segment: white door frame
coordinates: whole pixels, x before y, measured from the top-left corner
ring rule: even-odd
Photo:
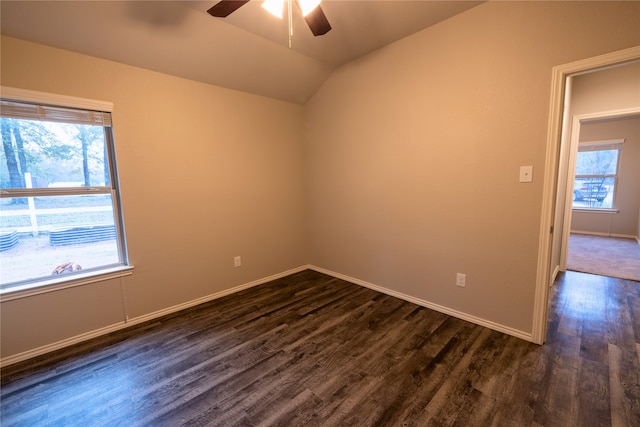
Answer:
[[[556,188],[558,179],[559,161],[559,152],[561,140],[566,81],[569,76],[587,72],[640,59],[640,45],[627,49],[554,67],[552,71],[551,94],[544,175],[538,254],[532,333],[532,341],[539,344],[543,344],[546,338],[548,300],[551,271],[551,250],[553,233],[552,229],[555,211]]]
[[[640,107],[623,109],[586,114],[578,115],[573,116],[571,132],[571,138],[569,150],[567,186],[566,187],[562,233],[562,242],[560,248],[560,271],[565,271],[567,267],[568,249],[568,245],[570,233],[572,213],[573,191],[573,186],[571,185],[575,179],[575,175],[576,161],[580,134],[582,124],[604,119],[618,119],[638,115],[640,112]]]

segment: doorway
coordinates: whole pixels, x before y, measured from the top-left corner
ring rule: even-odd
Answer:
[[[568,108],[571,97],[571,77],[605,69],[640,60],[640,46],[580,61],[554,67],[552,71],[552,88],[543,189],[542,214],[540,225],[540,233],[532,335],[532,341],[541,344],[545,342],[546,334],[550,279],[554,277],[559,268],[561,241],[560,237],[564,232],[564,215],[566,203],[567,165],[562,173],[563,165],[562,158],[568,154],[561,151],[563,141],[569,141],[571,120]]]
[[[617,111],[578,115],[573,117],[565,202],[559,270],[563,272],[567,269],[625,279],[640,280],[640,246],[637,242],[640,219],[640,173],[637,167],[640,162],[640,106]],[[607,173],[612,175],[598,188],[586,186],[585,182],[590,183],[596,180],[596,173]],[[603,172],[596,169],[602,166],[609,170]],[[640,63],[639,62],[636,68],[640,77]],[[589,175],[579,175],[576,180],[576,172]]]

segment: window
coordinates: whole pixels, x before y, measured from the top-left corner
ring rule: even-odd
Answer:
[[[61,105],[55,101],[87,101],[74,98],[51,96],[32,96],[32,98],[46,98],[50,103],[28,101],[7,96],[7,93],[39,93],[3,88],[0,110],[2,145],[0,154],[0,290],[27,288],[113,271],[128,265],[121,209],[111,117],[111,104],[95,102],[99,109],[75,108]]]
[[[577,156],[573,200],[573,208],[582,209],[614,209],[618,169],[623,139],[614,141],[604,141],[580,143]]]

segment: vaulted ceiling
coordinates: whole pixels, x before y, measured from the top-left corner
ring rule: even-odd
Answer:
[[[225,19],[211,17],[206,11],[218,1],[1,1],[0,5],[2,34],[203,82],[300,104],[304,104],[336,68],[350,61],[478,5],[481,1],[444,1],[416,0],[410,1],[324,0],[321,6],[333,28],[329,33],[318,37],[312,35],[298,10],[294,8],[292,47],[288,47],[287,19],[279,20],[262,9],[260,1],[251,1]]]

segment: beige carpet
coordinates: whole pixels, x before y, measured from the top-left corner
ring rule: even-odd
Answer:
[[[567,269],[577,271],[631,280],[640,281],[640,246],[635,239],[606,237],[577,234],[570,234]]]

